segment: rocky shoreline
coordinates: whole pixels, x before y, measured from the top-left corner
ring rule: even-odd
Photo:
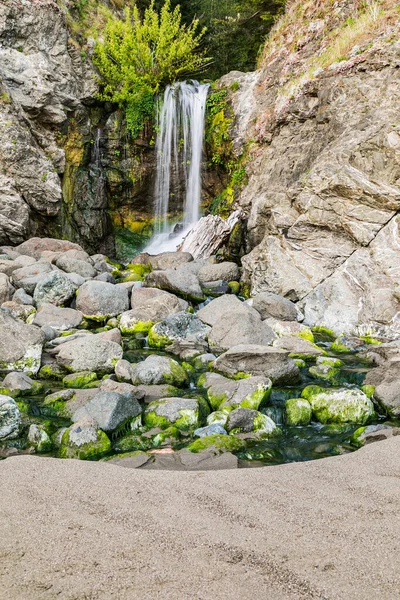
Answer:
[[[400,342],[381,339],[339,336],[320,326],[308,327],[298,305],[278,295],[263,292],[245,300],[247,292],[238,265],[213,258],[196,260],[185,251],[155,255],[140,254],[124,267],[101,255],[89,256],[81,247],[68,241],[45,238],[33,238],[16,247],[2,247],[0,258],[0,343],[1,369],[0,451],[2,456],[26,452],[49,453],[63,458],[102,459],[131,467],[192,469],[223,468],[300,460],[345,453],[367,443],[397,434],[400,405],[396,391],[400,377]],[[306,440],[312,444],[312,457],[300,446]]]

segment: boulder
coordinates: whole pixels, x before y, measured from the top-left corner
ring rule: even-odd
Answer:
[[[14,399],[6,395],[0,395],[0,441],[4,441],[18,437],[20,422],[20,411]]]
[[[227,282],[236,281],[240,278],[238,266],[234,263],[230,262],[221,262],[223,263],[211,264],[206,264],[202,267],[200,269],[197,276],[201,284],[208,282],[213,282],[221,280]]]
[[[16,290],[13,296],[13,302],[15,302],[22,305],[33,305],[34,304],[33,297],[26,293],[24,289],[21,288]]]
[[[297,336],[285,336],[275,340],[273,343],[274,347],[287,351],[292,358],[314,358],[323,354],[323,350],[308,340]]]
[[[306,399],[300,398],[294,398],[286,401],[285,405],[286,415],[286,420],[287,424],[296,426],[303,425],[308,425],[311,421],[312,413],[312,409],[310,403]]]
[[[374,393],[374,397],[388,414],[393,418],[400,418],[400,361],[395,361],[369,371],[365,380],[365,385],[371,385],[375,387]]]
[[[34,302],[37,307],[48,303],[58,305],[62,305],[74,298],[77,287],[66,275],[59,271],[54,271],[39,280],[36,286],[33,294]]]
[[[249,433],[253,432],[260,436],[264,436],[278,433],[279,430],[273,420],[269,417],[257,411],[246,408],[237,408],[229,414],[227,422],[227,429],[229,432],[242,433]]]
[[[104,391],[111,392],[115,392],[127,396],[127,395],[132,397],[139,401],[142,401],[144,397],[144,392],[138,387],[134,386],[130,383],[115,381],[111,378],[107,378],[102,380],[99,386],[99,390]]]
[[[132,381],[134,385],[142,384],[149,385],[166,384],[179,387],[186,386],[189,382],[188,376],[184,368],[176,361],[170,358],[162,356],[151,355],[142,362],[138,363],[132,367]]]
[[[155,255],[148,255],[148,264],[150,264],[153,270],[164,270],[176,268],[183,264],[193,261],[193,257],[190,253],[186,252],[165,252]]]
[[[137,288],[132,290],[131,301],[131,306],[134,311],[139,311],[148,317],[142,320],[157,322],[162,320],[174,313],[179,312],[187,308],[187,303],[178,298],[174,295],[168,292],[154,288]]]
[[[12,372],[7,375],[4,379],[2,383],[2,388],[7,390],[11,396],[15,397],[21,395],[32,394],[36,394],[42,391],[43,385],[33,380],[25,373],[19,372]]]
[[[245,345],[234,346],[214,361],[212,368],[221,373],[229,377],[239,376],[242,374],[269,377],[274,385],[284,385],[293,383],[297,381],[299,377],[299,370],[295,362],[288,355],[286,351],[270,347],[249,344]]]
[[[56,266],[63,271],[69,273],[75,273],[79,275],[84,278],[92,278],[96,276],[97,272],[92,265],[85,260],[81,260],[74,258],[70,255],[65,254],[59,258],[56,262]]]
[[[0,305],[9,300],[10,300],[11,296],[12,288],[9,277],[3,273],[0,273]]]
[[[295,303],[277,294],[266,292],[261,292],[245,302],[256,310],[258,311],[263,320],[273,317],[273,318],[284,321],[302,321],[305,317]]]
[[[30,266],[20,268],[13,271],[12,278],[13,285],[17,288],[22,288],[28,294],[33,296],[34,291],[38,282],[43,280],[47,274],[48,274],[54,271],[50,263],[44,262],[37,262]]]
[[[28,442],[29,446],[34,448],[38,453],[50,451],[53,445],[50,437],[44,428],[36,424],[31,424],[29,428],[28,435]]]
[[[28,325],[18,320],[14,319],[4,311],[0,311],[0,372],[4,372],[21,371],[30,374],[36,374],[40,368],[43,344],[45,340],[44,336],[40,329],[32,325]]]
[[[70,250],[76,250],[83,251],[83,249],[77,244],[64,240],[49,238],[43,238],[33,237],[14,248],[21,254],[38,259],[41,257],[42,252],[47,251],[64,253]]]
[[[205,297],[203,292],[200,286],[199,281],[196,275],[178,269],[170,269],[163,271],[154,271],[145,276],[144,283],[145,287],[157,288],[178,294],[178,295],[187,300],[197,303],[204,301]]]
[[[122,287],[118,287],[109,283],[100,281],[87,281],[78,290],[76,302],[76,308],[89,318],[97,320],[103,320],[120,314],[128,310],[129,306],[128,291]]]
[[[176,342],[183,342],[204,344],[210,331],[210,327],[206,325],[193,314],[182,311],[174,314],[168,317],[164,320],[154,325],[149,332],[149,345],[153,347],[162,348]]]
[[[253,314],[257,319],[257,317],[261,320],[257,312],[253,309],[241,301],[234,295],[225,295],[218,298],[214,299],[196,313],[196,316],[203,322],[211,327],[215,325],[223,318],[231,313],[234,313],[238,315],[242,315]]]
[[[33,324],[39,327],[49,326],[58,331],[65,331],[76,328],[82,323],[83,317],[82,313],[70,308],[61,308],[52,304],[43,304],[38,310],[33,321]]]
[[[93,384],[98,383],[96,373],[89,371],[82,371],[66,375],[63,379],[63,385],[67,388],[78,388],[93,387]]]
[[[78,422],[82,420],[87,416],[102,430],[106,432],[112,432],[127,421],[132,419],[141,414],[142,410],[136,398],[129,394],[125,395],[114,392],[100,391],[86,404],[75,413],[72,418],[73,422]]]
[[[92,425],[84,423],[76,423],[64,431],[59,451],[59,457],[64,458],[79,459],[84,460],[96,457],[105,454],[111,450],[111,442],[105,433]]]
[[[206,388],[209,402],[214,411],[225,408],[235,409],[239,407],[257,410],[266,402],[270,395],[272,384],[270,379],[261,376],[251,377],[239,380],[231,380],[217,373],[207,373],[200,377],[198,384]]]
[[[272,330],[260,317],[257,313],[239,311],[241,312],[230,312],[221,317],[217,323],[212,328],[208,336],[208,342],[210,349],[214,352],[220,353],[240,344],[258,344],[264,346],[271,344],[275,338],[275,334]]]
[[[61,345],[60,349],[57,355],[57,363],[62,366],[73,372],[84,371],[93,371],[97,373],[113,373],[116,362],[122,358],[123,352],[121,346],[112,341],[103,339],[99,336],[95,335],[87,335]]]
[[[325,389],[318,386],[307,386],[302,393],[302,397],[309,401],[314,417],[321,423],[354,423],[365,424],[374,414],[374,407],[372,402],[362,391],[357,389],[337,388],[331,388]]]
[[[200,399],[193,399],[173,398],[162,399],[158,401],[154,401],[147,405],[144,414],[144,424],[148,427],[158,427],[161,429],[167,429],[172,425],[181,431],[192,431],[200,427],[206,416],[202,405]]]

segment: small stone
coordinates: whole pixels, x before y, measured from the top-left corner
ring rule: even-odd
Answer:
[[[193,435],[196,437],[201,437],[213,435],[217,434],[222,435],[227,435],[227,431],[225,430],[223,426],[218,423],[213,423],[211,424],[206,426],[198,429],[194,431]]]

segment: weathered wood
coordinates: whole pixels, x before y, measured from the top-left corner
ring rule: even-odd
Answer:
[[[194,259],[207,258],[215,254],[220,247],[226,242],[235,225],[241,220],[242,210],[235,211],[225,220],[218,216],[210,215],[201,218],[192,230],[190,230],[178,248],[179,251],[189,252],[193,255]]]

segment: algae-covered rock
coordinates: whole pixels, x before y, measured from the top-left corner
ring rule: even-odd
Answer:
[[[49,435],[45,429],[41,426],[36,424],[32,424],[29,429],[28,434],[28,445],[36,450],[36,452],[41,453],[48,452],[52,449],[53,445],[52,441]]]
[[[161,429],[166,429],[173,425],[180,431],[191,431],[200,427],[208,415],[204,413],[207,408],[201,399],[169,398],[152,402],[146,407],[144,415],[144,424],[148,427],[158,427]]]
[[[63,378],[63,385],[68,388],[84,388],[97,381],[97,376],[95,372],[87,371],[80,371],[82,372],[77,372],[68,375]]]
[[[334,386],[340,384],[341,376],[340,368],[345,364],[341,360],[331,357],[318,357],[315,366],[310,367],[309,372],[311,375],[317,379],[321,379],[330,382]]]
[[[32,325],[28,325],[18,320],[14,319],[4,311],[0,311],[0,372],[7,373],[15,371],[21,371],[26,373],[35,375],[38,371],[41,363],[42,351],[45,338],[41,330]]]
[[[231,433],[248,433],[252,432],[256,433],[260,436],[264,436],[276,434],[280,432],[273,420],[268,416],[261,413],[256,410],[254,410],[243,408],[239,408],[234,410],[229,414],[227,424],[227,430]]]
[[[20,411],[14,399],[6,395],[0,395],[0,441],[4,441],[17,438],[21,421],[20,416]]]
[[[372,402],[362,391],[357,389],[337,388],[324,389],[318,386],[307,386],[302,393],[302,397],[308,400],[311,406],[313,414],[317,420],[323,423],[356,423],[365,424],[374,414],[374,407]]]
[[[212,450],[217,454],[225,452],[236,452],[242,450],[245,445],[245,441],[230,435],[213,434],[215,435],[205,436],[198,439],[193,442],[188,446],[188,450],[195,453],[199,452]]]
[[[215,410],[228,406],[232,409],[240,407],[258,410],[262,404],[266,402],[271,392],[272,384],[271,380],[265,377],[251,377],[240,380],[232,380],[215,373],[205,373],[199,380],[198,384],[206,388],[208,397],[211,407]]]
[[[149,332],[149,336],[148,340],[151,347],[159,348],[163,348],[175,342],[197,342],[204,343],[207,339],[208,335],[210,331],[210,327],[206,325],[194,315],[184,311],[182,311],[172,315],[153,326]]]
[[[225,406],[219,410],[210,413],[207,419],[207,424],[210,425],[214,424],[218,424],[225,427],[230,413],[234,408],[229,406]]]
[[[61,366],[56,363],[50,363],[42,366],[38,373],[38,377],[41,379],[62,380],[68,372],[65,368]]]
[[[2,387],[7,389],[12,397],[22,396],[30,394],[31,395],[39,394],[43,390],[43,385],[39,382],[32,380],[29,376],[24,373],[18,372],[14,372],[8,374],[4,379],[2,383]]]
[[[293,398],[286,401],[285,405],[286,415],[286,420],[287,424],[292,425],[307,425],[311,422],[312,414],[312,409],[310,403],[306,399],[298,398]]]
[[[139,403],[133,395],[129,394],[120,394],[113,392],[100,391],[87,403],[77,410],[72,417],[73,422],[78,422],[83,421],[88,418],[94,422],[100,429],[106,432],[114,431],[128,420],[131,420],[141,414],[142,410]]]
[[[155,355],[151,355],[142,362],[138,363],[132,367],[132,382],[137,385],[142,384],[148,385],[161,384],[165,384],[180,387],[184,387],[190,382],[186,371],[178,362],[171,358]]]
[[[111,450],[111,443],[105,432],[91,425],[77,423],[67,429],[63,434],[59,451],[59,456],[63,458],[78,459],[85,460],[97,457],[107,453]]]

